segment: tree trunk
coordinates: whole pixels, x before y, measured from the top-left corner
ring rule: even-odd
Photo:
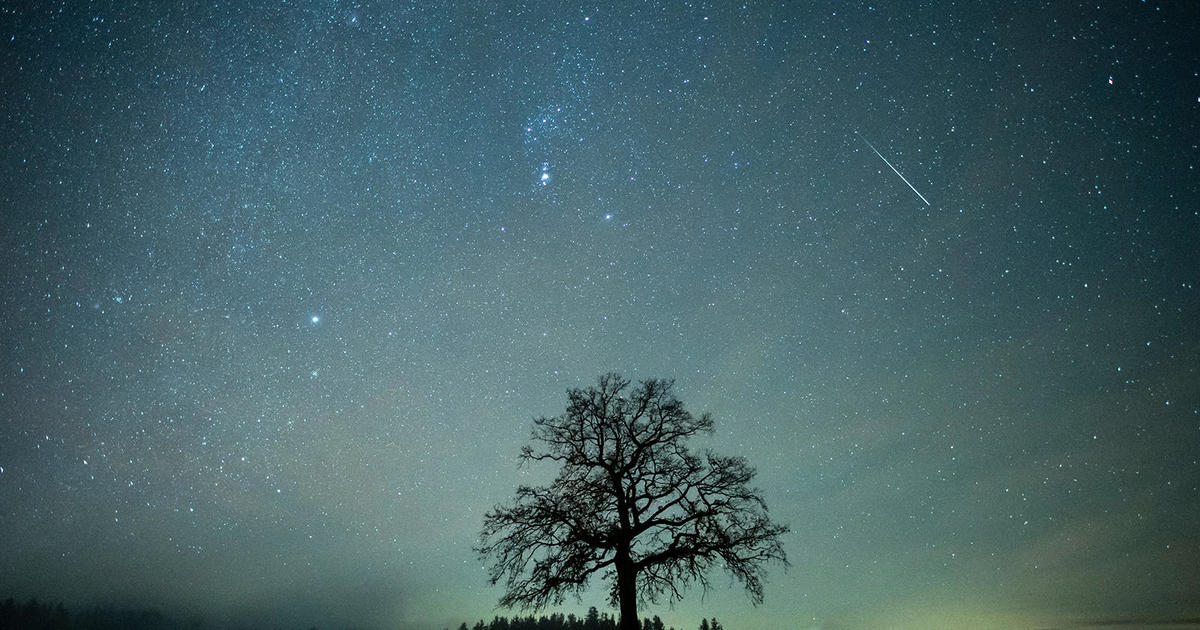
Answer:
[[[616,500],[620,530],[620,538],[616,546],[614,561],[616,573],[620,611],[618,630],[641,630],[641,624],[638,617],[636,580],[637,570],[631,554],[632,542],[630,509],[626,493],[619,476],[614,474],[611,479]],[[615,446],[620,452],[620,442]]]
[[[615,565],[616,570],[620,611],[618,630],[641,630],[641,624],[638,616],[636,582],[636,569],[628,551],[629,550],[618,550]]]

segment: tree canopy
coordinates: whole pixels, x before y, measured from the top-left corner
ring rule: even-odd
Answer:
[[[537,609],[561,603],[568,594],[580,595],[597,573],[608,584],[611,604],[620,606],[620,630],[638,629],[638,601],[679,600],[688,584],[697,583],[707,590],[710,570],[718,566],[743,584],[754,603],[762,602],[765,565],[772,561],[787,564],[781,538],[789,529],[770,520],[761,492],[749,485],[756,473],[743,458],[693,453],[686,444],[691,437],[714,430],[710,414],[692,415],[673,394],[673,380],[648,379],[633,387],[628,379],[612,373],[601,376],[594,387],[569,390],[567,410],[560,416],[535,418],[531,442],[521,451],[522,462],[552,462],[562,467],[549,486],[519,486],[512,504],[495,506],[485,517],[478,552],[490,564],[490,582],[505,585],[501,606]]]

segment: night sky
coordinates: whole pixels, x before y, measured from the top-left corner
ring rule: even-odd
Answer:
[[[473,549],[485,511],[554,471],[516,467],[534,416],[562,413],[568,388],[591,385],[602,372],[671,379],[690,410],[713,412],[718,431],[695,447],[749,458],[774,519],[793,527],[784,544],[793,567],[771,569],[760,608],[718,573],[711,593],[641,610],[687,630],[714,614],[729,628],[1025,628],[1200,617],[1200,43],[1196,2],[599,3],[299,2],[80,2],[0,4],[0,597],[123,603],[201,614],[211,623],[436,630],[504,613]],[[600,587],[565,613],[607,607]]]

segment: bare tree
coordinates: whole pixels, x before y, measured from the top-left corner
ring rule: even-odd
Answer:
[[[754,604],[762,603],[764,566],[769,561],[787,562],[780,538],[789,528],[772,522],[759,491],[749,486],[756,472],[740,457],[723,457],[707,451],[702,457],[689,451],[685,442],[696,434],[713,432],[711,415],[692,416],[672,393],[673,381],[649,379],[631,388],[630,381],[615,374],[601,375],[596,386],[568,391],[569,404],[563,416],[535,418],[531,444],[522,448],[521,462],[555,462],[562,470],[548,487],[519,486],[513,504],[494,507],[485,517],[478,553],[490,566],[490,583],[505,585],[501,606],[538,609],[562,603],[566,594],[580,595],[597,572],[610,586],[610,602],[620,608],[620,630],[638,630],[638,601],[678,600],[693,581],[709,589],[708,571],[718,565],[743,584]]]

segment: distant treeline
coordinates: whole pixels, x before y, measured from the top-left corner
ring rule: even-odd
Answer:
[[[537,617],[532,616],[507,618],[500,616],[494,617],[490,623],[480,620],[473,627],[464,622],[457,630],[617,630],[618,621],[616,618],[606,613],[600,613],[595,607],[591,607],[582,619],[572,614],[565,615],[559,614]],[[642,630],[677,630],[673,627],[665,627],[663,621],[657,616],[643,619]],[[726,630],[715,617],[711,619],[702,619],[698,630]]]
[[[209,628],[201,618],[180,620],[153,609],[118,608],[113,606],[98,606],[76,613],[71,613],[64,604],[44,602],[34,599],[21,603],[9,598],[0,605],[0,630],[205,630]],[[480,620],[473,627],[464,622],[457,630],[617,630],[617,619],[607,613],[602,613],[592,606],[585,616],[554,614],[538,617],[531,616],[509,618],[498,616],[487,622]],[[677,630],[673,627],[666,627],[658,616],[643,619],[642,630]],[[701,620],[698,630],[726,630],[715,618]]]
[[[133,609],[98,606],[73,615],[62,603],[42,603],[35,598],[23,603],[18,603],[9,598],[0,605],[0,630],[199,630],[204,626],[201,620],[182,621],[169,617],[154,609]]]

